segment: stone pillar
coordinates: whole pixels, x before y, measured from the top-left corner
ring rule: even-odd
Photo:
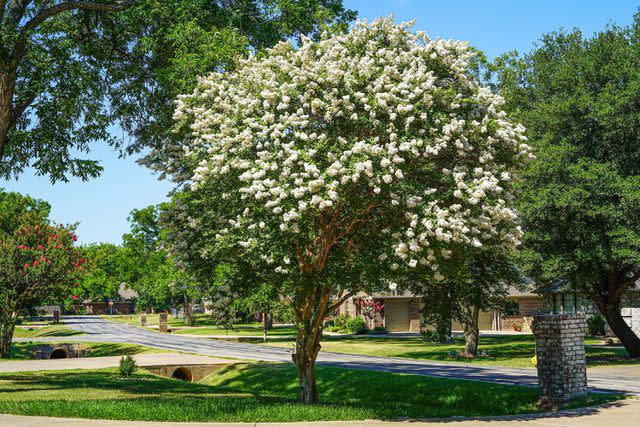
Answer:
[[[140,315],[140,326],[145,327],[147,326],[147,320],[146,313],[145,315],[144,313]]]
[[[557,314],[555,315],[534,315],[531,327],[536,339],[536,353],[540,399],[552,403],[562,402],[587,394],[586,362],[584,340],[587,324],[585,315],[565,314]]]
[[[168,331],[167,321],[168,319],[168,315],[166,312],[163,312],[159,313],[159,331],[163,333],[169,332]]]
[[[58,310],[54,310],[53,313],[53,323],[58,324],[60,321],[60,311]]]

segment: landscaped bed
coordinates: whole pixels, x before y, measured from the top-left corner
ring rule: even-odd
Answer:
[[[533,367],[532,358],[535,353],[535,338],[531,335],[511,335],[507,336],[497,336],[481,337],[479,348],[487,353],[487,357],[469,358],[452,358],[449,354],[464,350],[464,340],[458,337],[450,344],[427,343],[419,337],[411,337],[403,338],[367,336],[354,338],[325,336],[321,343],[323,351],[406,358],[447,362],[457,362],[492,365],[508,367]],[[640,364],[640,359],[630,359],[624,348],[620,346],[608,346],[596,345],[599,341],[588,338],[586,342],[587,366],[596,366],[630,364]],[[289,347],[293,346],[293,341],[282,340],[266,343],[273,346]]]
[[[462,416],[489,416],[537,412],[538,391],[533,388],[492,384],[473,381],[444,379],[410,375],[351,370],[327,367],[316,367],[321,405],[304,405],[296,403],[298,388],[294,365],[273,365],[241,364],[228,367],[195,384],[187,383],[143,373],[136,374],[133,380],[120,379],[114,370],[35,372],[13,374],[0,374],[0,413],[66,417],[169,421],[283,422],[288,421],[424,418]],[[603,394],[592,394],[571,403],[569,407],[587,406],[614,400],[615,396]]]

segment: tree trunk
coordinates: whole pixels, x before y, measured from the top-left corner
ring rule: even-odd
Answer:
[[[311,332],[308,337],[306,332],[298,330],[296,341],[296,352],[292,356],[294,362],[298,371],[298,381],[300,385],[300,402],[305,403],[318,403],[318,391],[316,387],[316,380],[314,370],[316,363],[316,359],[320,350],[319,337]]]
[[[8,142],[8,134],[11,129],[12,124],[13,106],[14,80],[15,76],[6,72],[0,71],[0,160],[3,160],[6,150],[6,145]]]
[[[264,312],[262,313],[263,325],[263,342],[266,342],[267,340],[267,332],[269,328],[268,327],[268,316],[266,312]]]
[[[9,314],[8,316],[3,316],[0,326],[0,358],[8,358],[14,332],[17,316],[13,314]]]
[[[266,318],[265,323],[266,321],[266,328],[267,330],[271,330],[273,327],[273,317],[271,313],[267,312],[263,314],[265,314]]]
[[[184,297],[183,311],[184,313],[184,321],[186,325],[192,326],[195,324],[193,316],[191,304],[188,296],[185,292]]]
[[[446,318],[443,317],[436,325],[436,330],[437,334],[441,337],[440,342],[443,343],[447,343],[451,342],[452,332],[451,328],[452,322],[450,317]]]
[[[303,403],[318,403],[319,401],[316,385],[314,371],[315,364],[320,348],[319,342],[322,335],[321,325],[319,328],[312,328],[309,322],[304,322],[304,325],[298,325],[296,343],[296,352],[291,356],[296,366],[299,380],[300,392],[300,401]]]
[[[608,324],[615,335],[623,345],[631,358],[640,358],[640,339],[633,331],[630,327],[624,320],[621,313],[621,302],[619,297],[617,300],[607,304],[600,301],[596,302],[596,304],[604,316]]]
[[[464,353],[465,357],[476,357],[478,348],[479,336],[479,308],[475,305],[471,310],[471,315],[463,322],[463,326],[465,341],[465,349]]]

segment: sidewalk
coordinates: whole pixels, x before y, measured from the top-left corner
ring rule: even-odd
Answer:
[[[0,362],[0,372],[13,372],[30,371],[53,370],[96,369],[115,367],[119,366],[120,356],[108,356],[106,357],[94,357],[62,359],[30,360]],[[142,367],[146,366],[163,365],[168,364],[172,365],[181,364],[187,365],[192,364],[228,364],[231,360],[203,356],[174,353],[160,353],[156,354],[144,354],[134,355],[137,365]],[[0,426],[5,426],[0,420]]]
[[[268,427],[279,426],[300,427],[304,426],[321,427],[335,426],[340,427],[357,427],[361,426],[426,427],[446,426],[453,427],[499,426],[514,427],[558,427],[562,426],[593,427],[609,426],[622,427],[636,427],[640,418],[640,399],[629,399],[624,401],[598,407],[558,412],[554,414],[542,414],[504,417],[459,419],[454,418],[429,421],[412,420],[382,421],[373,420],[332,422],[280,423],[192,423],[92,420],[78,419],[0,415],[0,425],[4,427],[47,427],[51,426],[78,427],[209,427],[251,426]]]

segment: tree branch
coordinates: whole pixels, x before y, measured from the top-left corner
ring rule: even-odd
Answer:
[[[23,101],[18,103],[13,109],[12,115],[10,123],[10,127],[14,126],[27,108],[32,104],[36,97],[36,93],[30,93]]]
[[[93,1],[67,1],[47,7],[43,7],[30,19],[24,25],[20,30],[13,50],[12,61],[16,62],[20,60],[24,54],[30,31],[35,29],[49,18],[67,11],[74,10],[82,10],[102,12],[109,12],[121,10],[137,3],[137,0],[118,0],[110,3],[100,3]]]
[[[27,4],[32,0],[13,0],[8,13],[9,17],[17,24],[19,23],[23,16],[25,12]]]
[[[21,33],[30,31],[35,28],[49,18],[58,14],[71,10],[83,10],[105,12],[117,11],[123,9],[136,3],[136,0],[119,0],[109,3],[100,3],[92,1],[68,1],[61,3],[42,9],[21,28]]]

